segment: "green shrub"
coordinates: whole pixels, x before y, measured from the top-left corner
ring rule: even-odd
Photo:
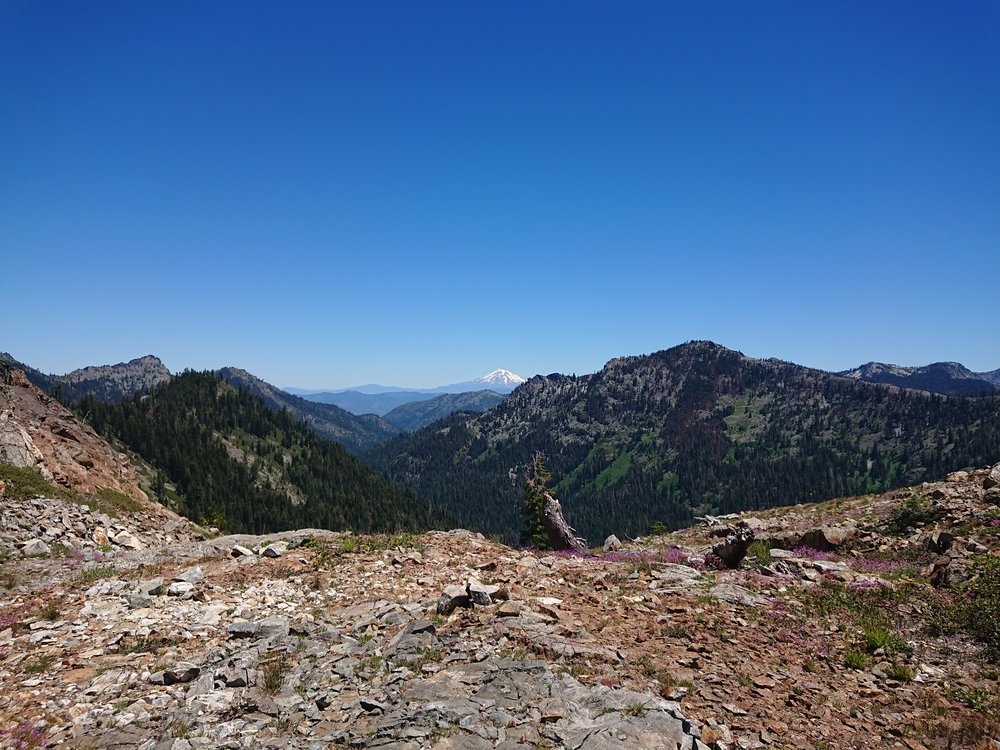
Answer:
[[[907,499],[896,508],[887,520],[886,527],[889,533],[904,534],[909,527],[914,527],[921,523],[926,524],[937,520],[943,516],[942,512],[931,504],[925,497],[914,496]]]
[[[893,664],[888,673],[888,677],[897,681],[908,682],[912,680],[914,676],[913,671],[905,665]]]
[[[881,650],[886,654],[903,653],[909,653],[913,650],[902,638],[899,634],[882,622],[869,621],[863,624],[863,640],[865,649],[869,654]]]
[[[116,571],[112,564],[101,564],[81,571],[80,578],[83,582],[92,582],[102,578],[115,577]]]
[[[281,690],[288,667],[287,661],[284,654],[280,654],[265,661],[262,665],[264,688],[269,694],[276,694]]]
[[[844,665],[849,668],[858,670],[863,669],[867,666],[868,658],[864,652],[856,649],[850,648],[845,651],[844,658]]]
[[[771,548],[769,544],[762,540],[755,540],[748,548],[747,552],[748,556],[754,556],[761,565],[768,565],[773,561],[770,552]]]
[[[1000,659],[1000,557],[988,554],[975,557],[971,563],[975,578],[963,588],[964,602],[962,617],[966,630],[984,645],[989,657],[993,659]]]

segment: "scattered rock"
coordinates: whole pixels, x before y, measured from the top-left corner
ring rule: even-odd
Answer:
[[[280,557],[288,551],[289,546],[287,542],[274,542],[264,547],[261,551],[261,556],[271,558],[275,558]]]
[[[437,604],[437,613],[444,616],[448,616],[458,607],[472,607],[472,600],[466,588],[458,585],[450,585],[445,587],[441,595]]]
[[[620,551],[622,548],[622,543],[617,536],[612,534],[606,538],[603,547],[603,551],[607,553],[615,551]]]
[[[20,549],[21,554],[25,556],[47,556],[51,553],[51,549],[48,544],[41,540],[36,538],[23,543]]]
[[[140,540],[135,535],[128,531],[122,531],[109,539],[116,545],[130,549],[137,550],[142,549],[144,546]]]
[[[176,581],[171,583],[166,592],[168,596],[175,596],[177,597],[190,596],[193,592],[195,588],[195,584],[185,581]]]

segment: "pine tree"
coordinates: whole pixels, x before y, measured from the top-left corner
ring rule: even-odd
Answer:
[[[545,495],[548,491],[547,485],[552,476],[545,466],[545,456],[540,452],[536,452],[523,477],[524,493],[520,509],[523,526],[520,540],[521,546],[546,550],[550,546],[543,520]]]

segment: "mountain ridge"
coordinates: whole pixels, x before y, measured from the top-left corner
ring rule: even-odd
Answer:
[[[1000,438],[1000,399],[992,396],[962,399],[856,380],[791,363],[751,358],[708,341],[695,341],[650,355],[613,358],[598,373],[582,376],[550,375],[530,378],[495,408],[480,415],[456,415],[372,449],[365,457],[386,476],[453,510],[464,524],[491,533],[509,534],[517,525],[518,488],[508,478],[538,450],[546,454],[567,519],[584,536],[598,540],[609,534],[642,534],[656,521],[685,526],[697,515],[773,506],[878,490],[940,475],[964,464],[978,465]]]
[[[479,412],[486,411],[502,401],[506,396],[491,390],[484,390],[452,394],[442,394],[431,399],[405,403],[385,414],[384,418],[405,432],[410,432],[447,417],[456,412],[462,411]]]
[[[147,391],[173,376],[159,358],[150,354],[115,364],[86,366],[62,375],[46,374],[15,359],[9,353],[0,353],[0,361],[22,370],[35,385],[64,402],[71,403],[89,394],[102,401],[115,402],[139,392]]]
[[[956,362],[937,362],[922,366],[903,366],[872,361],[849,370],[841,371],[836,374],[853,379],[892,385],[946,395],[979,395],[992,393],[1000,388],[1000,370],[984,373],[975,373],[960,363]]]
[[[399,428],[373,414],[356,415],[335,405],[311,401],[285,392],[240,368],[226,367],[217,371],[226,381],[261,398],[274,410],[286,409],[297,418],[302,420],[315,432],[322,437],[340,443],[351,453],[358,454],[392,437],[400,432]]]
[[[336,403],[329,400],[329,396],[350,392],[372,396],[391,393],[433,394],[469,392],[490,389],[502,393],[509,392],[525,381],[523,377],[503,368],[499,368],[475,379],[429,388],[418,388],[369,384],[344,388],[303,389],[292,386],[283,388],[286,392],[308,398],[323,395],[327,403]]]

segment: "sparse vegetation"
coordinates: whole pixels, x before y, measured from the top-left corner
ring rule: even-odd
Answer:
[[[909,529],[918,525],[932,522],[941,517],[941,511],[937,509],[925,498],[921,496],[912,496],[901,503],[886,521],[886,528],[889,533],[896,534],[903,534]]]
[[[645,715],[647,711],[646,705],[637,701],[635,702],[631,702],[624,707],[621,712],[623,715],[635,717],[641,717]]]
[[[261,670],[263,674],[263,686],[266,691],[271,694],[277,694],[282,688],[289,665],[285,654],[281,653],[270,657],[262,662],[261,666]]]
[[[888,672],[888,678],[903,682],[908,682],[912,680],[914,676],[913,670],[905,665],[899,664],[898,663],[892,665]]]
[[[55,656],[50,654],[41,655],[29,661],[24,662],[22,666],[22,671],[29,674],[43,673],[47,671],[55,661]]]
[[[963,598],[961,617],[965,629],[973,635],[984,647],[989,658],[995,661],[1000,659],[1000,555],[981,555],[974,559],[973,564],[974,579],[962,590]]]
[[[114,577],[116,574],[115,566],[109,563],[92,566],[82,570],[79,575],[81,581],[85,583],[91,583],[102,578]]]
[[[48,746],[48,740],[47,733],[44,727],[33,722],[24,722],[9,730],[0,731],[0,742],[7,744],[14,750],[39,750]]]
[[[128,514],[133,514],[141,511],[144,508],[140,502],[124,494],[104,487],[96,489],[96,497],[98,501],[95,505],[97,510],[116,517],[123,513]]]

